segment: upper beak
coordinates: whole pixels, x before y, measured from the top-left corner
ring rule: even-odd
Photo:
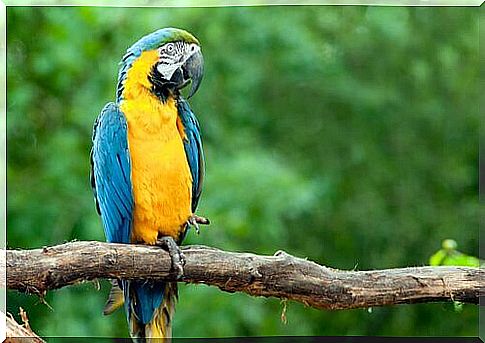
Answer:
[[[183,71],[185,76],[186,74],[190,80],[191,78],[191,88],[187,98],[189,98],[193,96],[199,87],[203,76],[204,66],[204,62],[202,54],[200,50],[199,50],[190,57],[185,63],[182,67]]]

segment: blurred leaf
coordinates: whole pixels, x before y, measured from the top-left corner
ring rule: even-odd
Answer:
[[[478,258],[464,254],[456,250],[457,246],[456,241],[449,239],[443,241],[441,249],[431,256],[428,263],[432,266],[448,265],[449,266],[459,266],[480,267],[480,261]]]

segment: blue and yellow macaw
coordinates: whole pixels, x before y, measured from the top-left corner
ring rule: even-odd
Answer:
[[[199,42],[194,36],[183,30],[172,28],[164,28],[143,37],[128,49],[121,62],[116,93],[116,102],[110,102],[103,109],[94,124],[91,157],[91,179],[97,210],[101,217],[107,242],[120,243],[138,243],[163,246],[169,251],[173,266],[181,275],[184,258],[178,246],[184,238],[189,225],[198,227],[198,223],[208,224],[207,218],[195,216],[195,212],[201,193],[204,171],[204,163],[199,124],[187,101],[180,95],[180,90],[191,83],[188,99],[197,91],[203,74],[203,60]],[[135,342],[147,342],[149,338],[170,337],[172,316],[177,295],[177,284],[151,281],[134,281],[120,280],[114,282],[104,313],[108,314],[124,304],[130,332]]]

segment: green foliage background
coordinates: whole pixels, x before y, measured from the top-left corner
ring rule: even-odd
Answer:
[[[265,7],[191,8],[36,8],[8,7],[8,121],[8,247],[31,248],[74,240],[105,240],[95,209],[88,180],[90,139],[93,120],[105,103],[114,99],[117,65],[126,48],[143,35],[167,25],[191,30],[201,41],[206,61],[206,75],[200,90],[190,102],[201,123],[207,159],[207,176],[199,213],[210,217],[213,224],[199,235],[189,234],[186,243],[204,244],[231,250],[270,254],[279,249],[340,269],[369,269],[425,265],[445,237],[455,238],[463,252],[478,256],[478,10],[462,8],[306,7]],[[428,304],[342,311],[320,311],[289,302],[286,325],[279,319],[283,306],[278,299],[253,298],[242,294],[228,294],[207,286],[182,285],[173,331],[177,337],[204,337],[266,335],[478,335],[478,307],[465,305],[458,314],[451,304]],[[123,312],[104,318],[101,311],[109,286],[103,281],[98,291],[93,282],[48,293],[46,300],[51,309],[35,297],[9,292],[7,309],[17,315],[19,305],[28,311],[33,329],[44,336],[127,336]]]

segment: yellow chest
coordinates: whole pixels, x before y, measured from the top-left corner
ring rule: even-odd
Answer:
[[[154,244],[157,238],[163,236],[171,236],[177,239],[180,233],[185,230],[186,222],[191,214],[191,194],[192,180],[189,166],[186,157],[180,129],[175,101],[171,98],[164,104],[146,90],[146,94],[140,94],[135,98],[121,101],[120,107],[126,117],[128,126],[128,141],[131,159],[131,173],[134,201],[134,211],[131,240],[148,244]]]

